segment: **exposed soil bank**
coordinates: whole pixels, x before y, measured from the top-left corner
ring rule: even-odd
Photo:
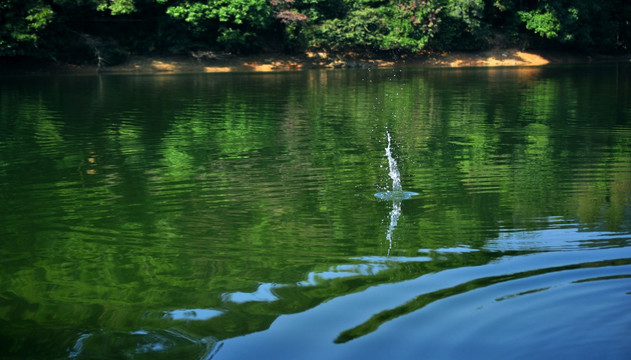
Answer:
[[[389,57],[369,56],[354,53],[332,54],[324,52],[308,52],[298,55],[268,54],[241,57],[228,54],[220,54],[209,52],[201,52],[193,53],[188,56],[132,56],[124,63],[113,66],[80,65],[39,63],[14,61],[8,62],[0,62],[0,74],[93,73],[199,73],[293,71],[309,69],[366,68],[438,67],[475,67],[540,66],[551,64],[580,64],[614,62],[631,62],[631,54],[614,56],[596,55],[592,56],[552,51],[522,51],[515,49],[497,49],[479,52],[451,52],[447,53],[429,52],[415,55],[393,56]]]

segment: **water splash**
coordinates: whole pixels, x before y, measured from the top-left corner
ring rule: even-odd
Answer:
[[[392,180],[392,192],[398,192],[402,191],[400,173],[397,166],[397,162],[395,160],[392,155],[391,148],[391,137],[389,133],[390,132],[386,132],[388,143],[387,149],[385,149],[389,167],[389,175]]]
[[[386,131],[388,145],[385,150],[388,161],[389,170],[388,174],[392,181],[392,190],[374,194],[376,198],[392,201],[392,209],[390,213],[390,223],[386,235],[386,239],[388,242],[388,249],[387,256],[389,256],[394,244],[393,234],[402,213],[401,208],[402,201],[419,194],[415,192],[403,191],[401,183],[401,176],[396,161],[392,155],[392,144],[391,137],[388,131]]]
[[[388,174],[392,181],[392,191],[381,192],[374,194],[377,198],[385,200],[399,201],[409,199],[414,196],[419,194],[415,192],[403,191],[401,183],[401,176],[396,161],[392,155],[392,144],[391,137],[388,131],[386,131],[387,138],[388,142],[388,146],[385,150],[388,161],[389,170]]]

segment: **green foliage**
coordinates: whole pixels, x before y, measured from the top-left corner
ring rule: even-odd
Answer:
[[[297,49],[304,49],[307,45],[308,41],[307,36],[309,27],[316,23],[322,18],[330,15],[332,10],[327,7],[323,7],[323,5],[329,6],[337,4],[337,10],[345,8],[342,0],[333,1],[313,0],[271,0],[270,2],[273,19],[273,30],[282,33],[281,47],[286,50],[291,51]]]
[[[564,46],[579,49],[605,51],[629,51],[631,40],[631,2],[620,0],[593,1],[589,0],[543,0],[537,1],[493,0],[24,0],[5,0],[0,3],[0,56],[28,55],[61,59],[71,58],[83,52],[79,49],[85,46],[82,36],[86,34],[105,42],[121,45],[120,52],[167,51],[181,53],[194,49],[220,49],[232,52],[255,51],[261,49],[303,50],[308,47],[322,47],[340,51],[357,50],[380,51],[417,51],[428,48],[454,50],[479,49],[484,47],[531,44],[535,46]]]
[[[520,11],[519,14],[521,19],[525,24],[527,29],[532,30],[537,34],[543,37],[550,39],[557,38],[561,28],[560,20],[551,12],[543,12],[540,10],[528,11],[530,12]]]
[[[484,14],[485,5],[484,0],[448,0],[444,5],[446,14],[451,17],[459,20],[466,24],[471,30],[481,27],[481,20]]]
[[[384,46],[388,49],[401,49],[413,51],[422,50],[431,38],[436,34],[440,20],[438,16],[441,9],[431,1],[417,1],[404,2],[396,6],[392,19],[389,24],[391,30],[384,39]]]
[[[168,6],[167,14],[178,19],[183,20],[191,25],[196,29],[201,30],[217,22],[222,24],[245,25],[255,28],[263,28],[267,26],[269,22],[270,9],[266,0],[242,0],[236,1],[223,0],[219,1],[195,2],[186,1],[176,5]]]
[[[112,15],[128,14],[136,11],[134,0],[101,0],[97,7],[97,9],[101,11],[105,11],[110,10]]]
[[[337,49],[350,49],[398,50],[417,51],[423,49],[431,37],[435,34],[439,20],[437,16],[440,9],[431,2],[415,0],[408,2],[381,4],[377,7],[365,7],[351,10],[342,18],[335,18],[326,20],[315,26],[312,36],[311,45],[322,46]]]
[[[343,19],[337,18],[328,20],[314,28],[314,35],[312,41],[312,45],[330,47],[334,49],[373,47],[378,48],[387,34],[388,30],[387,23],[384,18],[389,15],[387,10],[370,8],[352,11]]]
[[[629,22],[618,17],[619,12],[630,11],[631,4],[624,5],[615,1],[609,1],[595,2],[587,0],[570,1],[556,0],[547,0],[539,3],[536,8],[518,11],[519,16],[525,27],[544,39],[554,40],[566,45],[588,49],[612,49],[618,46],[617,42],[620,37],[619,27]]]
[[[39,36],[40,32],[52,21],[54,14],[50,6],[39,0],[31,0],[27,1],[19,0],[8,0],[0,3],[0,21],[3,25],[0,28],[0,56],[24,55],[34,51],[38,47]]]
[[[218,1],[181,1],[168,7],[166,13],[176,19],[186,22],[194,32],[215,38],[216,42],[227,50],[235,51],[246,48],[252,44],[251,40],[257,30],[265,29],[271,24],[271,11],[270,4],[265,0],[222,0]],[[166,0],[157,0],[163,4]]]

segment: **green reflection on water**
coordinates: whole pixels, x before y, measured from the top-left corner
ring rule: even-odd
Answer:
[[[502,233],[540,230],[555,226],[553,218],[580,229],[628,233],[631,229],[631,119],[629,67],[473,70],[304,72],[273,75],[49,77],[0,79],[0,251],[0,331],[5,351],[26,352],[37,332],[64,330],[56,341],[40,340],[62,354],[85,328],[135,332],[139,327],[163,329],[174,321],[160,314],[181,309],[213,309],[222,313],[211,320],[178,325],[202,339],[210,335],[222,339],[265,329],[279,315],[305,310],[325,300],[380,283],[405,280],[429,272],[489,262],[500,255],[489,251],[435,258],[405,266],[393,263],[367,271],[338,267],[362,265],[365,256],[418,256],[419,249],[458,248],[482,249]],[[389,232],[391,205],[372,196],[390,187],[384,155],[386,129],[392,134],[394,155],[401,171],[403,188],[420,194],[402,203],[395,230]],[[259,301],[230,302],[231,294],[250,295]]]

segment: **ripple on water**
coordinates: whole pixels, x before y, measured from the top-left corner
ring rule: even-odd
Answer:
[[[160,330],[150,330],[141,329],[127,332],[111,332],[100,330],[81,334],[68,350],[68,359],[83,359],[206,359],[211,353],[216,341],[212,338],[198,338],[174,329]]]
[[[247,358],[255,353],[261,357],[315,359],[324,351],[331,360],[369,355],[373,359],[409,359],[421,356],[433,359],[487,358],[491,355],[509,359],[544,358],[548,359],[598,357],[625,359],[631,354],[628,344],[628,325],[631,321],[628,284],[631,277],[631,248],[563,252],[553,252],[503,257],[492,263],[481,266],[462,267],[428,274],[410,280],[370,287],[362,291],[335,298],[304,312],[280,317],[265,331],[223,341],[222,346],[215,354],[216,359]]]

